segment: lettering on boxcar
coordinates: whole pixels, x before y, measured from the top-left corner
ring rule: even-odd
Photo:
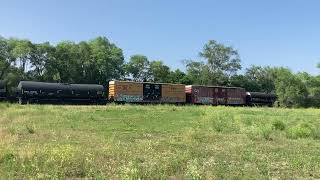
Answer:
[[[205,104],[212,104],[213,102],[213,98],[207,97],[199,97],[198,99],[198,103]]]
[[[119,94],[119,95],[116,99],[117,101],[132,102],[141,102],[143,101],[143,97],[141,96],[133,95],[129,95]]]

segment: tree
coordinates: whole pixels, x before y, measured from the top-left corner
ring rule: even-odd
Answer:
[[[6,74],[9,73],[10,66],[13,60],[14,60],[11,56],[9,50],[9,46],[7,40],[0,36],[0,79],[3,79]]]
[[[205,62],[201,61],[187,60],[186,63],[187,75],[191,81],[197,84],[204,85],[227,85],[230,77],[236,74],[237,71],[241,69],[240,61],[240,57],[237,51],[232,48],[232,47],[221,44],[213,40],[209,40],[204,46],[202,52],[199,53],[200,57],[204,58]]]
[[[29,64],[32,60],[34,57],[35,50],[35,46],[28,40],[24,40],[14,39],[13,38],[8,40],[9,50],[9,51],[14,59],[15,57],[14,63],[19,66],[19,68],[24,72],[26,72],[30,69]]]
[[[45,42],[47,43],[37,44],[35,44],[35,51],[33,55],[33,57],[30,62],[33,70],[31,71],[33,79],[41,81],[45,81],[49,80],[50,82],[50,78],[45,77],[45,74],[48,67],[47,67],[50,62],[56,57],[54,57],[55,47],[51,46],[49,42]]]
[[[185,73],[178,69],[174,70],[176,71],[171,71],[169,77],[170,80],[168,81],[171,83],[188,84],[192,84],[192,82],[186,74],[187,73]]]
[[[96,83],[103,84],[107,84],[108,80],[115,79],[119,79],[123,77],[124,75],[124,57],[121,49],[116,46],[115,44],[109,42],[107,38],[103,37],[99,37],[88,42],[91,49],[91,57],[90,57],[95,65],[95,69],[91,69],[95,72]]]
[[[203,62],[191,60],[187,60],[185,61],[186,67],[187,75],[191,81],[195,84],[201,85],[205,85],[209,84],[209,79],[207,75],[208,74],[208,70]]]
[[[306,101],[308,94],[307,89],[304,83],[295,75],[288,69],[284,68],[275,68],[277,77],[275,80],[275,85],[276,93],[278,97],[278,100],[281,106],[286,107],[293,107],[291,106],[298,107],[302,107],[306,105]]]
[[[229,82],[229,86],[237,87],[241,87],[246,89],[247,91],[252,92],[256,92],[260,91],[260,87],[257,81],[249,79],[247,76],[243,75],[234,75],[230,77]]]
[[[148,81],[150,78],[150,62],[149,62],[147,57],[142,55],[133,55],[132,57],[131,55],[129,62],[127,63],[125,68],[127,73],[133,77],[134,81],[140,81],[140,82],[144,81]]]
[[[66,83],[73,83],[78,82],[79,74],[81,74],[77,71],[79,64],[79,59],[77,46],[74,42],[68,41],[64,41],[57,44],[55,52],[55,57],[51,63],[50,64],[50,69],[54,71],[57,74],[54,74],[54,79],[59,82]]]
[[[83,41],[78,44],[78,51],[77,49],[79,56],[79,67],[78,65],[79,76],[82,78],[78,80],[81,83],[96,83],[96,77],[95,72],[97,68],[95,62],[91,57],[92,54],[90,46],[87,42]]]
[[[152,78],[154,82],[160,82],[164,83],[169,81],[170,69],[168,66],[164,65],[162,61],[160,60],[156,60],[158,61],[152,61],[150,64],[150,71]]]
[[[245,76],[250,80],[256,83],[257,84],[256,91],[266,92],[267,93],[274,92],[275,88],[274,83],[274,81],[276,77],[276,69],[274,68],[268,67],[264,67],[252,65],[251,67],[246,69]]]
[[[308,95],[307,102],[307,106],[310,107],[320,107],[320,77],[318,76],[313,76],[305,72],[301,72],[297,74],[297,76],[307,88]]]
[[[226,46],[217,42],[213,40],[211,40],[206,44],[204,46],[202,52],[199,53],[199,55],[207,60],[207,64],[210,72],[214,74],[223,74],[229,77],[230,76],[234,74],[239,70],[241,69],[240,61],[241,62],[238,52],[231,47],[230,46]]]

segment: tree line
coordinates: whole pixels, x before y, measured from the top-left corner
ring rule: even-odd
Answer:
[[[107,85],[108,81],[114,79],[124,80],[129,79],[140,82],[144,81],[189,84],[231,86],[242,87],[249,91],[256,92],[277,93],[279,105],[286,107],[320,107],[320,76],[315,76],[311,75],[306,72],[293,73],[290,69],[282,67],[265,67],[252,65],[251,67],[245,69],[242,74],[238,72],[242,69],[240,55],[233,47],[225,45],[213,40],[209,40],[203,47],[202,51],[199,54],[199,59],[194,59],[184,60],[185,71],[178,69],[172,69],[161,60],[149,60],[146,56],[139,54],[133,55],[126,61],[124,57],[122,49],[118,47],[105,37],[98,37],[94,39],[77,43],[70,41],[63,41],[53,45],[48,42],[42,43],[34,43],[29,40],[13,38],[6,39],[0,35],[0,80],[6,80],[8,87],[14,87],[22,80],[26,80],[67,83],[90,83]]]

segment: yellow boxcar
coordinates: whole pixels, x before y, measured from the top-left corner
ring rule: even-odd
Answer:
[[[144,82],[117,81],[116,81],[109,81],[109,100],[116,102],[152,103],[186,103],[185,89],[185,85],[181,84],[156,83]]]

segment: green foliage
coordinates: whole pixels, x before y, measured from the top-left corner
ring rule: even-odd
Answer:
[[[186,84],[192,84],[192,82],[189,77],[189,75],[188,77],[185,73],[178,69],[174,70],[176,71],[171,71],[170,74],[169,78],[169,82],[173,83]]]
[[[94,65],[95,63],[95,78],[97,79],[96,83],[102,84],[106,84],[108,80],[121,78],[124,74],[124,67],[123,69],[124,61],[123,51],[114,44],[109,42],[107,38],[103,37],[99,37],[88,42],[92,53],[90,57],[92,58],[93,62]]]
[[[272,123],[273,129],[282,131],[285,130],[286,126],[284,122],[280,120],[276,120]]]
[[[3,78],[8,72],[10,68],[10,64],[12,59],[9,53],[9,46],[7,40],[0,36],[0,79],[4,79]]]
[[[151,75],[150,68],[150,62],[149,62],[147,57],[142,55],[135,55],[131,56],[129,61],[126,65],[126,72],[130,75],[132,76],[135,81],[141,81],[139,82],[147,81],[149,80]]]
[[[241,69],[240,60],[241,62],[238,52],[231,47],[230,46],[226,46],[217,42],[213,40],[209,40],[204,46],[202,52],[199,53],[200,57],[204,58],[206,62],[190,60],[185,61],[187,72],[187,76],[188,74],[190,80],[195,84],[206,85],[227,85],[230,77],[236,74],[237,71]]]
[[[10,87],[14,87],[20,80],[30,80],[54,82],[77,83],[93,83],[106,84],[108,80],[121,78],[124,74],[124,67],[123,69],[124,59],[122,50],[111,43],[104,37],[98,37],[98,38],[85,42],[76,43],[68,41],[59,42],[55,47],[51,45],[47,42],[39,44],[35,44],[27,40],[0,38],[0,79],[6,79]]]
[[[11,53],[13,58],[15,58],[16,63],[20,64],[19,65],[19,68],[24,72],[28,71],[27,70],[27,68],[30,62],[33,61],[35,48],[34,44],[33,44],[28,40],[10,39],[9,38],[8,42],[10,49],[10,53]]]
[[[287,133],[287,137],[292,139],[303,138],[307,138],[311,136],[312,136],[314,130],[312,126],[311,125],[306,123],[302,123],[288,129]]]
[[[301,73],[298,73],[297,76],[303,83],[306,87],[307,88],[308,96],[306,99],[306,106],[309,107],[320,107],[320,77],[318,76],[313,76],[305,72]]]
[[[249,87],[248,89],[254,89],[251,91],[256,91],[269,93],[274,91],[275,89],[274,81],[276,77],[276,75],[274,69],[275,68],[268,67],[264,67],[252,65],[251,67],[247,69],[245,75],[247,79],[248,77],[249,82],[253,83],[253,87]]]
[[[205,64],[202,62],[195,61],[191,60],[186,60],[185,62],[186,66],[187,74],[190,80],[195,84],[203,85],[208,83],[208,80],[206,76],[205,69]]]
[[[226,75],[229,75],[234,74],[239,70],[241,69],[241,65],[240,63],[241,61],[238,52],[232,48],[233,47],[223,45],[214,40],[209,40],[207,44],[204,45],[202,52],[199,53],[199,55],[207,60],[207,64],[210,72],[213,73],[220,73],[220,72]]]
[[[170,68],[168,66],[164,65],[162,61],[160,60],[156,60],[158,61],[152,61],[150,64],[150,72],[152,76],[152,80],[155,82],[169,82],[170,78]]]
[[[295,75],[291,73],[291,71],[285,68],[277,68],[276,71],[275,87],[278,98],[278,102],[279,101],[281,106],[287,107],[291,107],[293,106],[298,107],[305,106],[306,104],[306,99],[308,95],[307,89],[304,83]]]
[[[247,91],[252,92],[258,92],[262,91],[259,82],[255,80],[253,80],[244,75],[233,75],[235,76],[231,76],[229,80],[229,85],[233,87],[242,87],[246,89]]]
[[[264,139],[268,140],[272,140],[271,139],[272,128],[269,126],[261,126],[259,129],[260,133]]]

